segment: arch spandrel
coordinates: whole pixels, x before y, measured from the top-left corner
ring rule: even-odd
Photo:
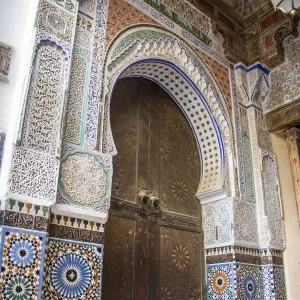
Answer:
[[[224,98],[213,76],[202,61],[188,45],[173,34],[155,27],[147,26],[136,26],[123,31],[112,43],[107,52],[103,84],[101,137],[100,142],[100,149],[105,153],[114,155],[118,152],[114,144],[110,124],[109,109],[111,95],[115,84],[119,78],[138,76],[146,78],[156,82],[168,92],[180,107],[189,121],[198,143],[202,166],[200,183],[197,195],[202,203],[226,197],[231,191],[227,191],[224,184],[227,165],[230,170],[226,173],[234,174],[233,169],[231,125],[229,115]],[[169,79],[173,76],[173,87]],[[229,180],[234,183],[233,176]],[[164,69],[162,73],[158,69]],[[235,185],[231,183],[231,189]]]

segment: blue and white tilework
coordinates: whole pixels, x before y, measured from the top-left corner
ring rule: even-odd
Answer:
[[[236,291],[237,299],[244,300],[248,300],[261,299],[263,298],[262,293],[262,281],[261,268],[260,266],[241,264],[236,264]]]
[[[262,271],[263,289],[263,295],[264,299],[268,300],[270,299],[274,299],[274,288],[273,271],[273,267],[270,265],[265,265],[267,266],[262,266]]]
[[[43,297],[44,300],[57,299],[84,299],[95,300],[101,299],[101,285],[102,261],[103,245],[86,244],[76,243],[50,239],[47,248],[46,275],[45,273],[44,283],[45,287]]]
[[[1,258],[0,293],[3,300],[9,299],[26,300],[41,299],[41,294],[43,271],[43,266],[46,241],[46,234],[38,232],[21,230],[14,228],[2,227],[1,244],[2,245],[0,254]]]

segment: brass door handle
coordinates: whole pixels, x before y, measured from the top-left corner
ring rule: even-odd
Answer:
[[[138,194],[138,196],[142,205],[144,206],[148,206],[150,203],[150,197],[148,195],[148,191],[146,190],[140,190]]]
[[[159,199],[154,193],[144,189],[140,189],[142,190],[139,190],[138,196],[140,200],[140,203],[145,207],[156,210],[160,208],[160,201]]]

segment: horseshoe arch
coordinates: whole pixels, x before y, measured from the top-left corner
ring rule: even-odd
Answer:
[[[115,38],[108,49],[105,62],[103,85],[101,125],[99,146],[102,152],[113,155],[117,153],[111,130],[110,117],[110,101],[114,86],[118,79],[128,77],[142,77],[154,81],[168,93],[181,109],[187,118],[196,138],[201,160],[201,176],[197,196],[202,204],[219,199],[222,199],[234,193],[233,140],[230,119],[224,98],[213,76],[199,57],[186,43],[172,33],[153,26],[140,25],[127,28]]]

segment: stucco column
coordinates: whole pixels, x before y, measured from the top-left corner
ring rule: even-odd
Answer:
[[[1,269],[0,293],[3,299],[15,298],[30,299],[42,299],[42,289],[48,225],[51,205],[55,203],[60,156],[62,124],[66,95],[68,89],[71,58],[74,39],[78,7],[77,1],[71,0],[66,1],[46,0],[39,1],[37,16],[35,20],[34,41],[31,66],[27,82],[21,88],[24,92],[24,108],[16,144],[14,145],[12,163],[7,162],[11,167],[9,179],[5,184],[7,188],[6,193],[1,195],[1,241],[0,245]]]
[[[104,225],[107,220],[110,201],[112,173],[112,156],[102,153],[96,148],[99,131],[100,100],[103,63],[105,52],[105,40],[108,4],[107,0],[81,0],[79,6],[74,45],[72,55],[72,62],[70,78],[70,84],[64,118],[64,125],[56,202],[51,209],[49,240],[46,252],[47,256],[44,280],[45,286],[43,299],[51,299],[56,294],[61,298],[68,298],[101,299],[102,269],[104,234]]]
[[[243,169],[245,176],[246,187],[243,201],[250,203],[255,209],[258,237],[256,245],[260,250],[261,262],[261,276],[263,283],[262,292],[264,299],[285,299],[286,297],[282,253],[285,247],[285,238],[283,224],[278,172],[275,154],[273,152],[270,135],[267,129],[266,122],[263,110],[265,100],[269,91],[269,70],[260,64],[256,64],[248,68],[242,65],[236,66],[237,82],[239,89],[239,103],[243,121],[240,123],[243,131],[243,152],[244,164]]]

